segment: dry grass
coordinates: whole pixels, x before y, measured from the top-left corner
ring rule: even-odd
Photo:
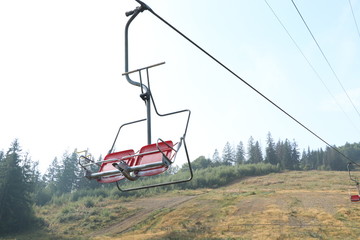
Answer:
[[[220,189],[207,191],[193,199],[175,208],[167,209],[150,219],[144,220],[143,224],[134,230],[113,237],[112,239],[357,239],[360,235],[360,205],[350,202],[348,193],[349,185],[348,177],[346,172],[324,172],[313,171],[309,172],[289,172],[258,177],[252,177]]]
[[[356,194],[356,189],[348,179],[347,172],[321,172],[317,171],[301,172],[294,171],[267,175],[258,177],[249,177],[237,181],[223,188],[215,189],[188,190],[182,191],[178,190],[153,197],[125,199],[93,199],[93,202],[75,202],[56,208],[52,206],[47,206],[37,209],[37,213],[49,223],[47,237],[34,239],[55,239],[50,236],[58,236],[58,239],[91,239],[95,240],[144,239],[360,239],[360,203],[351,203],[349,199],[349,188]]]

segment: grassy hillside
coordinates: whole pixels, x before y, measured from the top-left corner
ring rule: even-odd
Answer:
[[[106,239],[357,239],[360,235],[360,203],[351,203],[349,199],[349,189],[355,194],[355,188],[348,179],[347,172],[331,172],[319,171],[295,172],[275,173],[258,177],[247,177],[236,181],[224,187],[216,189],[186,190],[176,190],[143,198],[131,197],[89,197],[71,202],[60,202],[36,208],[37,215],[44,219],[44,230],[40,232],[23,234],[16,239],[91,239],[95,240]],[[15,237],[9,237],[5,239],[15,239]]]

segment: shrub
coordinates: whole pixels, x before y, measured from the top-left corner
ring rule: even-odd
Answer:
[[[61,206],[68,203],[69,199],[69,195],[67,194],[62,194],[64,195],[57,196],[53,196],[51,202],[53,204],[59,206]]]
[[[86,200],[85,198],[84,205],[86,208],[91,208],[95,206],[95,204],[93,200],[89,198],[87,198]]]
[[[39,206],[43,206],[51,201],[52,197],[52,195],[49,189],[45,188],[46,189],[42,189],[36,193],[34,197],[35,203],[35,204]]]

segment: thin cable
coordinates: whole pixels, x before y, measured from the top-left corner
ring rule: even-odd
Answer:
[[[351,10],[354,21],[357,31],[359,37],[360,39],[360,31],[357,23],[353,9],[351,2],[351,0],[348,0]]]
[[[326,141],[314,132],[307,127],[294,117],[287,112],[274,102],[271,100],[258,90],[239,76],[225,65],[193,41],[169,23],[157,14],[150,8],[148,8],[149,11],[160,20],[180,35],[213,60],[233,75],[258,94],[290,118],[302,127],[313,135],[339,154],[349,161],[355,163],[354,161],[344,154],[337,148],[331,145]]]
[[[283,28],[294,44],[298,50],[304,58],[310,67],[317,77],[321,82],[328,92],[332,97],[335,102],[342,111],[349,121],[358,132],[360,133],[360,131],[358,128],[351,119],[341,106],[329,89],[326,84],[323,80],[319,73],[317,72],[315,68],[303,52],[295,40],[287,29],[283,23],[277,15],[273,9],[267,1],[268,0],[264,0],[267,5],[279,23]]]
[[[348,99],[357,113],[360,118],[360,113],[356,107],[345,89],[337,75],[334,70],[324,53],[321,48],[319,44],[315,38],[312,32],[306,22],[296,5],[294,1],[295,0],[291,0],[294,6],[302,20],[306,27],[313,39],[321,53],[323,57],[327,63],[333,74],[337,80],[341,87],[345,93]]]

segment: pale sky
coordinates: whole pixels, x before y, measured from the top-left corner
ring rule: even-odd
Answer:
[[[140,89],[129,84],[122,75],[124,71],[124,29],[127,19],[125,12],[134,9],[138,4],[132,0],[103,1],[83,0],[42,1],[6,0],[0,2],[0,105],[1,109],[0,132],[0,149],[6,151],[13,139],[18,138],[24,151],[28,151],[32,159],[40,161],[40,168],[43,172],[56,156],[60,158],[65,151],[89,149],[94,156],[105,155],[110,148],[119,126],[124,123],[145,117],[145,105],[139,97]],[[147,4],[158,14],[231,69],[237,74],[313,131],[330,143],[339,146],[349,142],[360,142],[360,117],[346,96],[348,94],[356,108],[360,110],[360,39],[348,0],[295,0],[297,6],[347,93],[342,88],[324,59],[293,5],[291,1],[267,0],[270,5],[326,85],[327,89],[306,61],[275,17],[264,0],[234,0],[230,1],[210,0],[146,0]],[[162,113],[189,108],[192,112],[187,137],[187,143],[191,161],[200,156],[211,157],[216,148],[221,153],[227,140],[235,146],[241,141],[246,145],[250,136],[259,141],[264,149],[266,145],[266,135],[270,131],[275,140],[296,139],[300,151],[309,146],[313,150],[326,145],[306,131],[160,21],[149,12],[144,11],[136,18],[130,28],[130,70],[165,61],[166,64],[150,70],[151,86],[158,109]],[[161,136],[154,134],[154,138],[173,135],[180,138],[183,117],[158,120],[154,116],[153,123]],[[137,128],[128,130],[121,136],[124,140],[116,146],[118,150],[131,148],[137,150],[146,143],[146,132]],[[360,2],[351,0],[356,21],[360,24]],[[180,164],[185,160],[179,159]]]

